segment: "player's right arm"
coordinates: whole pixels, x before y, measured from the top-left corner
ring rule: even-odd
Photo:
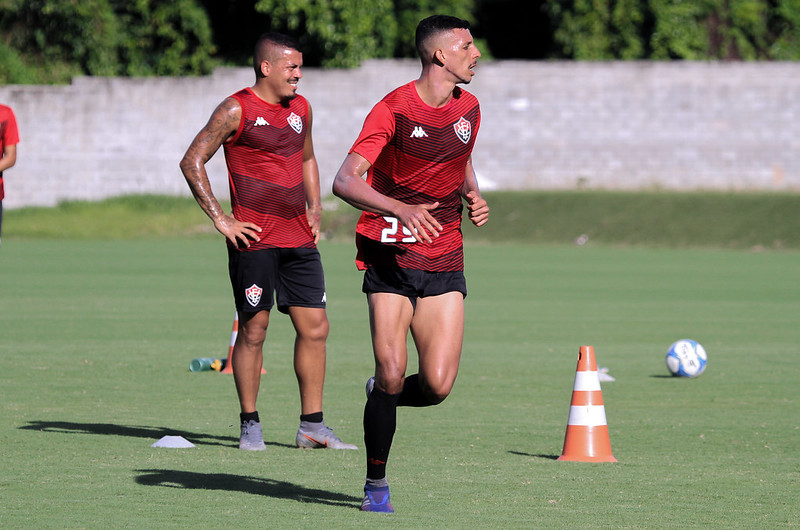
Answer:
[[[234,136],[238,128],[242,114],[241,104],[234,98],[226,98],[213,112],[208,122],[193,140],[180,163],[181,170],[198,204],[214,223],[216,229],[228,239],[235,246],[243,245],[249,247],[251,240],[259,241],[260,227],[250,222],[241,222],[226,214],[213,194],[205,165],[218,150],[223,143]]]
[[[355,152],[351,152],[346,158],[334,179],[332,191],[335,195],[356,208],[369,212],[397,218],[402,225],[408,228],[418,242],[432,242],[432,238],[438,237],[442,227],[432,215],[430,211],[438,207],[439,203],[412,205],[403,203],[380,193],[370,186],[362,177],[369,169],[371,165],[369,161]]]

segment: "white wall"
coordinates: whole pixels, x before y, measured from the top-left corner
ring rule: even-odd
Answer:
[[[468,88],[481,100],[483,120],[474,155],[475,164],[485,188],[516,189],[573,189],[578,187],[611,189],[756,190],[800,192],[800,63],[574,62],[499,61],[482,63]],[[70,86],[32,86],[10,85],[0,87],[0,102],[12,106],[19,122],[21,139],[16,166],[6,172],[6,209],[28,205],[52,205],[64,199],[97,199],[129,193],[189,194],[178,164],[186,148],[216,106],[225,97],[254,81],[249,68],[222,68],[205,78],[76,78]],[[371,106],[393,88],[418,76],[418,61],[369,61],[356,70],[305,69],[299,91],[311,101],[314,114],[314,138],[324,195],[329,194],[331,181]],[[220,198],[227,198],[227,179],[221,152],[208,164],[213,186]]]

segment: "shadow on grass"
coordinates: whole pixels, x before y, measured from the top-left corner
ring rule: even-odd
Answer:
[[[534,454],[512,450],[509,450],[508,453],[520,456],[524,456],[528,457],[548,459],[552,460],[556,460],[561,456],[559,455],[535,454]]]
[[[323,490],[307,488],[293,483],[271,479],[221,473],[202,473],[186,471],[151,469],[141,469],[136,471],[142,474],[135,479],[139,485],[175,488],[213,490],[247,493],[307,503],[314,503],[345,507],[360,508],[361,498]]]
[[[238,448],[238,438],[223,436],[214,436],[201,433],[183,431],[165,427],[131,426],[106,423],[80,423],[60,421],[33,421],[28,424],[19,428],[25,430],[75,434],[87,434],[121,436],[150,439],[156,441],[165,436],[180,436],[197,445],[213,445]],[[294,448],[293,445],[265,441],[266,445]]]

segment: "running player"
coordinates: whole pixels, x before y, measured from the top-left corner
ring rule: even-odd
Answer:
[[[260,36],[254,51],[255,85],[237,92],[222,102],[188,148],[180,167],[198,203],[227,240],[230,278],[239,320],[239,330],[232,354],[232,367],[241,410],[240,448],[246,450],[264,450],[265,446],[256,402],[260,385],[263,351],[271,310],[275,302],[280,312],[289,314],[296,333],[294,365],[300,391],[301,415],[295,444],[304,448],[356,449],[354,445],[343,443],[323,422],[322,404],[329,322],[327,318],[325,285],[320,256],[316,246],[320,236],[321,206],[318,169],[312,142],[312,111],[306,99],[296,93],[301,74],[302,56],[296,41],[284,35],[271,33]],[[223,146],[229,177],[232,215],[225,214],[212,191],[204,165]]]
[[[363,212],[357,224],[357,267],[364,271],[363,290],[367,296],[376,372],[367,384],[367,400],[364,413],[364,437],[367,455],[367,468],[362,511],[393,512],[386,475],[386,464],[396,426],[396,406],[435,406],[448,396],[456,379],[462,348],[466,289],[461,228],[462,200],[466,202],[469,219],[478,227],[488,221],[489,207],[481,196],[470,157],[481,120],[478,99],[456,85],[470,83],[480,52],[473,42],[468,21],[440,14],[421,20],[416,31],[416,47],[422,63],[421,77],[392,91],[371,110],[358,137],[334,179],[333,190],[336,195]],[[406,377],[408,352],[405,344],[410,329],[419,356],[419,373]]]

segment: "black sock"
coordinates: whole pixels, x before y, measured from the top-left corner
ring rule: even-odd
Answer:
[[[396,428],[396,410],[399,394],[388,394],[375,387],[370,395],[365,406],[363,423],[364,427],[364,436],[367,458],[367,479],[380,479],[386,477],[386,464]]]
[[[311,423],[323,423],[323,415],[322,411],[314,413],[305,415],[301,414],[300,421],[303,421]]]
[[[419,374],[413,374],[405,378],[403,389],[398,400],[397,406],[424,407],[435,405],[424,394],[419,383]]]
[[[243,424],[244,423],[249,421],[260,422],[259,416],[257,411],[253,411],[255,412],[247,413],[240,413],[240,420]]]

